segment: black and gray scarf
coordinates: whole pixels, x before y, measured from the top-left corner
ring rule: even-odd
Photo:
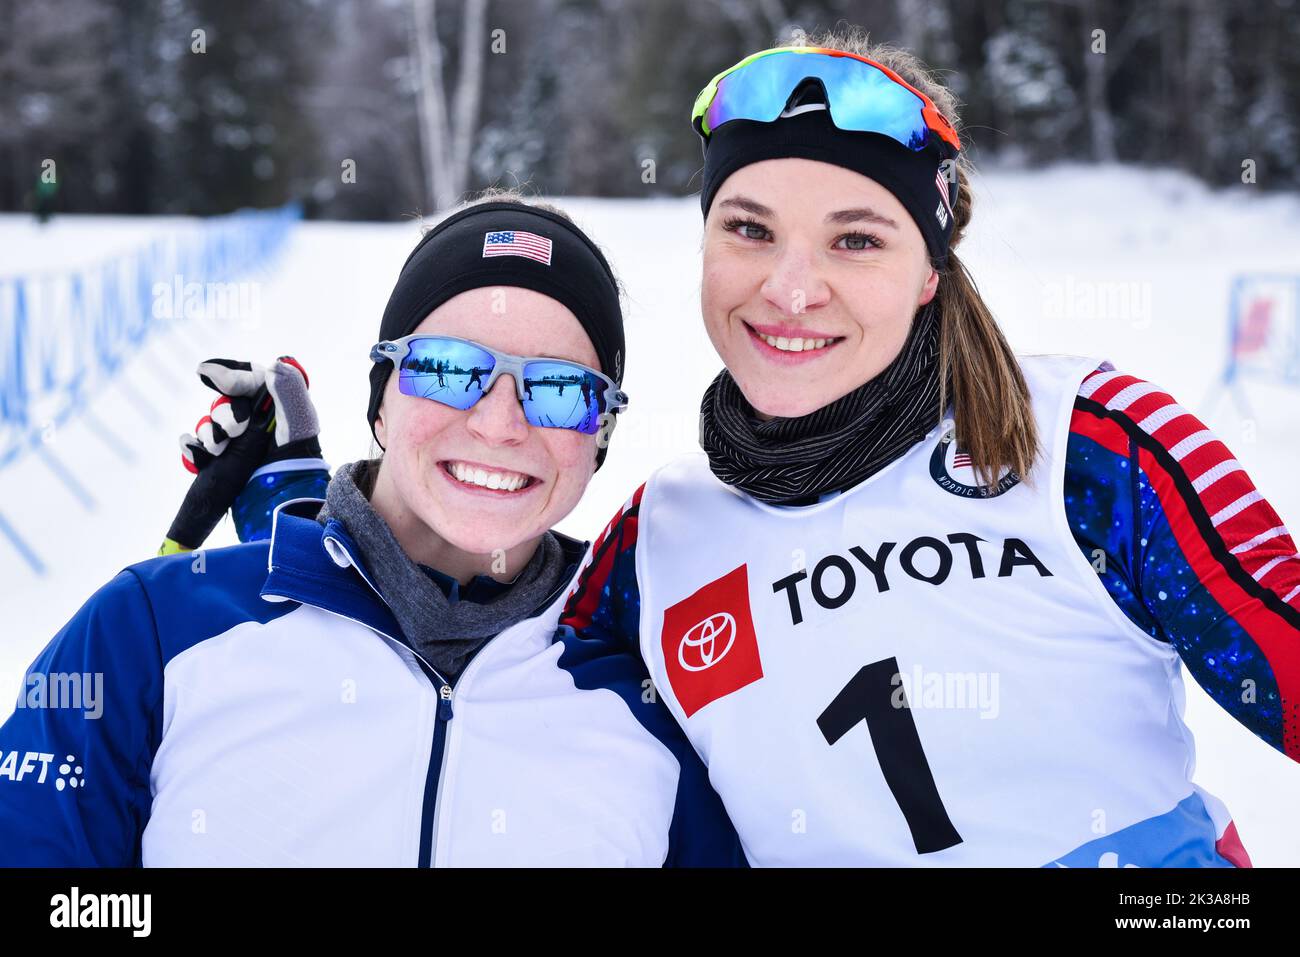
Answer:
[[[864,385],[806,416],[759,421],[730,372],[723,370],[707,389],[702,402],[700,441],[713,473],[724,483],[769,504],[808,504],[826,492],[846,489],[868,478],[906,452],[939,421],[939,320],[936,299],[919,311],[900,353],[886,368]]]
[[[365,460],[340,465],[329,482],[325,502],[316,518],[323,525],[332,518],[341,521],[358,546],[364,566],[409,641],[428,662],[453,681],[474,653],[493,636],[535,613],[540,604],[572,573],[565,550],[553,532],[546,532],[534,553],[506,591],[485,602],[462,600],[452,603],[427,572],[427,567],[412,560],[401,547],[384,518],[375,511],[368,499],[373,479],[373,463]]]

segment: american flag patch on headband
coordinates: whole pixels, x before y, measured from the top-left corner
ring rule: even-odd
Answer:
[[[949,198],[949,183],[942,165],[936,173],[936,185],[940,193],[944,207],[945,207],[950,215],[952,212],[952,207]]]
[[[521,256],[535,260],[549,266],[551,262],[552,248],[552,240],[530,232],[515,230],[489,232],[485,234],[482,254],[483,258],[499,256]]]

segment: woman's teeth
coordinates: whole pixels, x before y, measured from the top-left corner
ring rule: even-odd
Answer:
[[[759,333],[760,338],[771,346],[780,350],[793,352],[810,351],[823,348],[828,344],[837,340],[833,338],[797,338],[775,337]]]
[[[511,472],[487,471],[456,462],[449,462],[447,468],[454,478],[464,483],[497,490],[517,491],[530,482],[529,476]]]

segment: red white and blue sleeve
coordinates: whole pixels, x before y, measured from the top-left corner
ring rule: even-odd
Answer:
[[[618,694],[641,725],[675,756],[680,769],[665,866],[747,867],[742,845],[722,802],[709,781],[707,769],[667,707],[659,699],[640,654],[639,629],[640,610],[635,551],[642,485],[613,517],[591,547],[559,621],[556,641],[565,645],[558,664],[570,673],[578,688],[606,688]]]
[[[1269,745],[1300,761],[1300,555],[1281,518],[1256,487],[1234,454],[1194,415],[1156,385],[1114,370],[1107,362],[1082,381],[1072,413],[1065,468],[1065,508],[1075,539],[1091,562],[1099,549],[1106,555],[1102,581],[1124,614],[1141,630],[1175,648],[1188,671],[1220,706]]]

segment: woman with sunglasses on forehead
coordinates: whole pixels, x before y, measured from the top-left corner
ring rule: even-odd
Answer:
[[[702,315],[725,368],[702,399],[702,452],[664,466],[634,494],[598,540],[561,620],[561,633],[592,657],[638,647],[660,693],[705,761],[752,865],[1250,866],[1225,806],[1191,781],[1195,747],[1183,717],[1181,663],[1235,719],[1292,759],[1300,758],[1300,557],[1284,525],[1225,446],[1166,393],[1094,356],[1014,356],[954,250],[970,220],[972,202],[952,98],[910,54],[837,35],[822,42],[760,52],[718,75],[699,96],[693,118],[705,147]]]
[[[177,552],[126,568],[91,598],[38,657],[28,676],[103,673],[105,701],[98,721],[76,712],[20,708],[0,729],[0,754],[27,755],[20,766],[1,765],[0,865],[229,865],[732,865],[744,862],[738,842],[699,759],[662,703],[644,693],[645,668],[635,652],[589,660],[555,637],[557,619],[586,545],[550,529],[574,508],[604,458],[617,413],[625,408],[622,318],[618,285],[603,255],[566,215],[507,193],[453,213],[425,235],[402,268],[371,353],[369,420],[383,457],[346,464],[328,476],[303,369],[287,357],[268,368],[217,359],[200,366],[204,381],[222,394],[182,447],[196,480],[162,551]],[[235,498],[235,522],[243,544],[190,555]]]

